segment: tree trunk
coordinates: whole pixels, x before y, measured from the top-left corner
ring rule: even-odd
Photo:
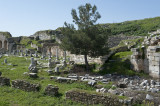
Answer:
[[[85,63],[87,72],[89,70],[89,66],[87,58],[87,55],[84,55]]]

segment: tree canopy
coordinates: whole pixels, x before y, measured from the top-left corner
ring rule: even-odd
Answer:
[[[97,8],[94,4],[94,6],[90,6],[92,5],[88,3],[87,4],[83,6],[83,5],[78,7],[79,13],[78,15],[75,9],[72,9],[71,14],[72,14],[73,22],[78,26],[78,30],[75,29],[73,24],[67,24],[65,21],[65,26],[62,30],[62,32],[64,36],[62,40],[61,47],[66,50],[71,51],[71,53],[80,54],[84,55],[85,61],[86,66],[88,66],[87,55],[91,56],[92,57],[96,57],[102,55],[104,55],[107,51],[108,50],[107,41],[108,36],[106,35],[109,35],[110,31],[109,29],[107,30],[102,27],[98,26],[100,25],[95,25],[96,21],[101,17],[99,13],[98,11],[97,13]]]

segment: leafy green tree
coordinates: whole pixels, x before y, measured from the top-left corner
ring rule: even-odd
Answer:
[[[66,50],[71,51],[71,53],[84,55],[85,62],[86,66],[87,71],[89,67],[87,56],[94,57],[96,57],[102,55],[108,51],[107,42],[108,35],[110,34],[110,30],[108,29],[106,32],[106,28],[104,31],[103,27],[99,26],[100,25],[95,25],[97,20],[101,17],[99,13],[98,11],[97,13],[97,8],[94,4],[94,6],[90,6],[92,5],[88,3],[85,5],[79,6],[78,11],[79,9],[79,15],[77,15],[77,13],[75,9],[72,9],[71,13],[73,18],[73,22],[78,26],[78,30],[76,30],[72,24],[67,24],[65,21],[65,27],[62,29],[61,30],[64,36],[62,40],[61,47]]]

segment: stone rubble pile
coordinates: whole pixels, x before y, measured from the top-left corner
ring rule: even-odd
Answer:
[[[140,78],[137,76],[132,76],[132,77],[120,75],[112,74],[107,74],[103,76],[91,76],[87,74],[88,75],[83,76],[79,76],[74,74],[75,75],[70,75],[67,77],[60,77],[52,76],[49,78],[54,79],[55,79],[60,83],[64,82],[69,83],[71,82],[69,81],[83,81],[88,82],[88,85],[96,87],[97,83],[98,82],[105,83],[103,84],[108,84],[110,82],[115,82],[118,84],[112,86],[110,89],[103,88],[103,86],[97,89],[96,91],[102,93],[107,92],[118,95],[124,95],[125,93],[125,91],[143,91],[151,93],[155,93],[160,92],[160,81],[156,80],[148,80]],[[111,89],[114,88],[116,89]],[[118,90],[121,89],[123,90]]]

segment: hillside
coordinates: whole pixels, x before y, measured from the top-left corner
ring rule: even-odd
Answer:
[[[160,17],[157,17],[153,18],[149,18],[141,20],[127,21],[119,23],[115,23],[109,24],[111,23],[104,24],[100,24],[100,26],[102,26],[106,28],[110,28],[111,30],[112,35],[117,35],[121,34],[129,36],[133,35],[136,36],[144,36],[148,35],[148,32],[157,31],[155,30],[160,29]]]

